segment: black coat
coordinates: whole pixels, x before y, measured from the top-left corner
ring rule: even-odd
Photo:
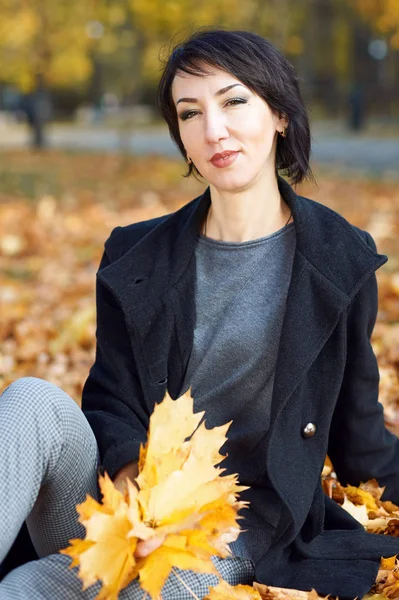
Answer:
[[[386,256],[378,254],[372,236],[349,223],[339,214],[316,202],[297,195],[284,179],[279,178],[280,192],[292,210],[296,232],[297,244],[278,354],[272,405],[271,426],[256,456],[258,471],[253,480],[259,479],[266,470],[283,506],[282,515],[272,547],[256,565],[256,579],[267,584],[316,590],[321,593],[347,597],[362,596],[373,584],[381,557],[399,553],[399,539],[369,534],[341,508],[323,494],[320,475],[328,452],[341,483],[355,485],[375,477],[386,489],[384,498],[399,503],[399,439],[385,429],[382,406],[378,402],[379,371],[370,341],[377,314],[378,298],[375,271],[388,260]],[[210,205],[209,189],[173,214],[115,229],[107,241],[97,277],[97,355],[83,390],[83,409],[96,435],[104,468],[112,476],[128,462],[137,459],[140,443],[145,442],[149,419],[155,403],[161,401],[167,389],[174,399],[178,395],[192,347],[195,318],[195,247],[198,231]],[[305,437],[303,429],[308,422],[317,425],[313,437]]]

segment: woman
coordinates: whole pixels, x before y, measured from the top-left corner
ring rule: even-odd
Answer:
[[[369,534],[341,508],[322,494],[320,474],[328,451],[341,482],[355,484],[374,477],[387,488],[383,497],[399,503],[399,440],[385,429],[382,408],[378,401],[378,367],[369,341],[377,314],[376,271],[388,258],[377,253],[372,237],[326,207],[298,195],[276,172],[282,169],[294,184],[312,175],[309,166],[310,140],[308,121],[293,68],[270,43],[253,33],[216,30],[197,33],[172,52],[159,86],[160,105],[172,135],[189,165],[189,172],[200,173],[210,185],[203,194],[171,215],[113,230],[107,241],[97,277],[97,356],[83,390],[83,411],[95,435],[73,402],[57,387],[37,379],[18,379],[3,394],[0,404],[0,422],[4,413],[3,440],[12,414],[16,425],[5,446],[11,445],[17,427],[26,444],[23,462],[18,447],[1,448],[2,464],[9,466],[6,501],[25,485],[24,503],[13,501],[7,542],[1,541],[3,554],[25,517],[40,558],[11,572],[0,585],[0,598],[95,598],[98,586],[81,593],[76,573],[67,570],[68,558],[54,553],[80,532],[73,516],[74,505],[87,493],[96,494],[97,444],[101,464],[119,486],[136,475],[139,446],[145,441],[150,414],[167,390],[175,399],[191,386],[197,409],[205,409],[208,426],[218,425],[232,419],[223,465],[251,487],[243,496],[251,502],[241,526],[246,529],[232,546],[233,558],[215,561],[223,577],[233,584],[256,581],[352,598],[366,594],[376,578],[380,557],[399,553],[398,539]],[[184,572],[185,581],[200,598],[215,581],[211,577]],[[175,580],[167,580],[162,599],[191,598],[190,593]],[[123,591],[121,598],[143,598],[136,581]],[[139,553],[146,554],[154,548],[142,542]]]

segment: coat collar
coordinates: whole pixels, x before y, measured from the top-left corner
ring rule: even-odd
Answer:
[[[148,306],[149,300],[161,297],[169,287],[174,287],[189,265],[195,248],[198,232],[210,206],[210,191],[208,187],[203,194],[168,216],[134,245],[120,258],[99,272],[98,277],[124,305],[127,301],[136,300],[131,306],[130,311],[142,315],[141,301]],[[299,196],[285,180],[279,177],[278,182],[280,192],[292,211],[296,235],[296,253],[301,255],[300,264],[303,260],[324,279],[324,285],[331,288],[344,301],[350,302],[367,277],[387,261],[387,257],[376,252],[365,242],[358,230],[336,212],[312,200]]]

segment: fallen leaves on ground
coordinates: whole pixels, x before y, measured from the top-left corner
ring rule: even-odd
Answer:
[[[391,599],[391,600],[399,598],[399,562],[395,556],[381,559],[380,569],[377,576],[376,582],[373,587],[370,594],[367,595],[367,600],[379,600],[379,598]]]
[[[255,582],[253,586],[241,585],[232,586],[222,580],[218,585],[210,589],[209,593],[204,600],[317,600],[321,598],[314,589],[310,592],[264,585]]]
[[[323,469],[322,476],[322,484],[325,493],[339,504],[357,520],[361,523],[369,533],[388,535],[399,538],[399,507],[390,501],[381,501],[385,487],[379,487],[378,482],[374,479],[361,483],[359,487],[351,486],[342,486],[336,478],[331,465],[328,460]],[[391,600],[399,598],[399,562],[396,555],[382,558],[376,582],[369,594],[365,596],[362,600]]]
[[[221,581],[218,585],[210,589],[209,594],[203,600],[262,600],[260,593],[253,587],[245,585],[230,586],[226,581]]]
[[[322,476],[322,483],[324,492],[338,503],[363,525],[368,532],[372,533],[390,535],[395,537],[399,537],[399,506],[389,501],[382,501],[381,498],[385,488],[379,486],[377,481],[374,479],[364,483],[361,483],[359,487],[351,486],[342,486],[336,478],[330,467],[325,466]]]
[[[156,406],[150,420],[147,444],[140,449],[139,474],[136,480],[138,487],[129,481],[124,493],[118,492],[108,476],[99,479],[104,501],[100,504],[90,497],[77,507],[81,522],[86,530],[85,540],[71,540],[71,545],[61,552],[73,558],[72,566],[79,565],[79,573],[85,589],[101,578],[103,587],[98,598],[116,599],[121,589],[138,576],[142,588],[153,598],[157,598],[172,569],[189,569],[197,572],[218,574],[211,560],[212,556],[226,557],[231,554],[228,544],[239,536],[238,512],[247,503],[238,501],[237,496],[246,487],[238,486],[237,475],[223,475],[224,469],[217,466],[223,458],[218,449],[224,444],[230,423],[207,430],[202,419],[205,412],[193,413],[193,400],[188,392],[174,401],[166,394],[164,400]],[[164,539],[162,545],[145,558],[134,559],[137,540],[149,540],[155,538]]]

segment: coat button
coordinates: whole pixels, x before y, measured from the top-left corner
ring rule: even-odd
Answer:
[[[304,426],[301,433],[304,438],[309,438],[314,436],[316,432],[316,426],[315,424],[310,422]]]

